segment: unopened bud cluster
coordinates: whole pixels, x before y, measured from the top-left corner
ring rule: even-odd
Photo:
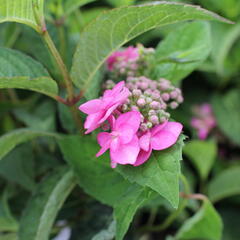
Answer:
[[[118,51],[113,54],[108,60],[107,62],[107,66],[109,71],[109,77],[112,78],[120,80],[126,79],[126,77],[133,76],[138,76],[145,75],[146,70],[148,69],[148,65],[150,64],[150,58],[152,58],[155,51],[153,48],[144,48],[142,44],[138,44],[136,48],[130,47],[122,51]]]
[[[173,86],[170,81],[162,78],[158,80],[152,80],[144,76],[139,77],[127,77],[126,82],[126,86],[130,91],[130,95],[125,103],[121,106],[119,110],[123,112],[127,112],[135,110],[140,112],[142,117],[141,121],[140,130],[145,131],[153,127],[166,121],[171,117],[168,111],[167,112],[168,108],[173,109],[178,108],[179,104],[183,102],[182,94],[180,89]],[[111,89],[116,85],[112,80],[108,80],[105,84],[105,89]]]

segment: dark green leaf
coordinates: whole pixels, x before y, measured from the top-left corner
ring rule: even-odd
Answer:
[[[240,194],[240,167],[235,167],[237,168],[231,168],[226,170],[222,172],[213,179],[209,184],[208,194],[211,201],[215,202],[231,196],[238,195]]]
[[[180,161],[182,158],[182,150],[184,137],[182,135],[179,141],[175,145],[170,148],[163,151],[154,151],[151,158],[144,164],[140,166],[136,167],[130,166],[118,166],[117,171],[121,173],[122,176],[131,182],[135,182],[143,186],[149,187],[158,193],[169,201],[174,208],[178,208],[179,198],[179,185],[180,165]]]
[[[88,89],[97,71],[111,53],[117,50],[121,46],[130,40],[147,31],[157,27],[177,22],[196,19],[201,20],[210,20],[227,21],[215,14],[207,11],[199,7],[177,3],[161,2],[157,2],[144,5],[128,7],[124,7],[104,13],[94,22],[88,26],[82,34],[74,57],[72,72],[72,77],[75,84],[84,91]]]
[[[185,77],[201,64],[205,60],[209,54],[211,49],[211,38],[210,27],[209,23],[205,22],[194,22],[185,24],[174,30],[162,41],[161,41],[156,50],[156,60],[158,63],[155,69],[154,77],[157,78],[162,77],[170,80],[175,83],[177,83]]]
[[[86,4],[96,1],[97,0],[66,0],[68,1],[63,1],[64,3],[64,14],[65,16],[70,14],[74,11],[78,9],[80,7],[85,5]]]
[[[212,167],[214,162],[217,155],[217,147],[215,142],[213,141],[207,141],[193,140],[186,144],[186,145],[183,149],[183,151],[192,162],[193,164],[196,168],[201,178],[202,179],[206,179]]]
[[[240,90],[236,89],[229,92],[223,96],[217,95],[213,97],[213,110],[216,117],[217,121],[219,127],[227,137],[228,137],[236,144],[240,145],[240,123],[239,125],[240,120],[240,116],[239,112],[240,106]]]
[[[48,240],[49,238],[50,231],[58,212],[62,206],[65,200],[75,185],[75,178],[72,172],[66,169],[61,168],[39,184],[32,197],[29,201],[21,219],[20,223],[19,236],[19,240]]]
[[[214,240],[219,240],[221,239],[223,224],[222,226],[222,221],[219,215],[216,211],[212,205],[209,200],[206,199],[200,209],[194,216],[187,220],[177,233],[176,238],[178,240],[191,240],[195,239]]]
[[[31,148],[32,147],[27,144],[28,145],[23,145],[13,150],[13,151],[0,161],[0,175],[9,181],[20,185],[31,192],[34,188],[35,186],[34,177],[34,173],[33,168],[34,170],[33,153]]]

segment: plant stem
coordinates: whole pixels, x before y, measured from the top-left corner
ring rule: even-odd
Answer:
[[[71,79],[67,69],[58,51],[55,46],[47,30],[43,30],[42,32],[42,36],[47,45],[55,60],[62,75],[65,83],[68,96],[68,99],[71,101],[74,97],[74,91]]]

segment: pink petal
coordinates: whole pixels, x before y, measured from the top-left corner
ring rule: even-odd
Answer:
[[[136,161],[139,151],[140,150],[137,136],[134,136],[133,140],[127,144],[123,144],[119,146],[119,148],[115,151],[113,151],[110,147],[110,155],[112,162],[120,164],[134,164]]]
[[[102,116],[102,112],[97,112],[99,113],[96,113],[88,115],[84,124],[84,128],[88,130],[84,133],[87,134],[91,132],[100,126],[99,121],[100,120]]]
[[[139,154],[137,158],[137,160],[134,165],[134,166],[138,166],[146,162],[149,158],[152,152],[152,149],[150,148],[149,147],[149,151],[140,150]]]
[[[121,132],[121,128],[123,128],[124,129],[126,125],[127,125],[132,128],[135,134],[138,131],[141,119],[141,115],[140,112],[134,111],[130,111],[132,112],[128,112],[121,115],[120,116],[116,121],[115,128],[117,131]]]
[[[113,138],[111,141],[110,147],[112,151],[116,151],[120,146],[120,144],[119,137],[115,137],[117,138]]]
[[[159,132],[160,131],[167,125],[168,121],[167,121],[163,123],[155,126],[155,127],[152,128],[151,132],[152,136]]]
[[[168,122],[163,129],[153,136],[152,135],[151,143],[152,149],[157,150],[162,150],[167,148],[175,144],[181,132],[183,127],[182,124],[175,122]]]
[[[96,157],[98,157],[107,151],[110,147],[111,137],[109,133],[103,132],[101,134],[100,132],[97,136],[97,140],[99,144],[101,147],[100,151],[96,154]]]
[[[143,135],[139,138],[139,142],[140,148],[147,152],[148,150],[149,152],[150,142],[151,136],[151,132],[149,131]]]
[[[116,104],[112,106],[105,112],[105,113],[99,121],[98,123],[100,124],[107,120],[109,117],[113,112],[119,105],[120,104]]]
[[[119,134],[120,140],[122,144],[126,144],[130,142],[135,134],[135,133],[131,127],[127,125],[123,125],[125,126],[121,127],[121,132]]]
[[[91,100],[79,106],[79,110],[80,110],[85,113],[88,114],[92,114],[98,112],[99,112],[100,108],[101,110],[102,101],[98,99],[93,99],[95,100]]]

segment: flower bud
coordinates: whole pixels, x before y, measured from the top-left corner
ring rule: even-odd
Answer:
[[[164,116],[163,115],[160,119],[160,123],[165,123],[163,122],[167,121],[167,118]]]
[[[153,98],[147,97],[146,99],[146,103],[150,104],[153,100],[151,99]]]
[[[152,128],[153,126],[154,125],[150,122],[148,122],[146,123],[147,127],[148,128]]]
[[[172,109],[176,109],[177,108],[179,104],[176,102],[174,101],[170,103],[170,108]]]
[[[167,93],[163,93],[161,96],[164,101],[168,101],[170,99],[170,95]]]
[[[173,99],[176,99],[178,96],[178,92],[175,90],[174,90],[170,93],[170,97]]]
[[[182,103],[184,99],[183,98],[180,94],[177,98],[177,102],[180,103]]]
[[[157,116],[155,115],[153,115],[149,117],[149,121],[153,124],[155,125],[159,124],[159,120]]]
[[[142,93],[140,89],[135,89],[132,91],[132,95],[136,97],[139,97]]]
[[[137,104],[140,108],[141,107],[145,106],[146,102],[145,99],[141,98],[139,100],[138,98]]]
[[[131,106],[131,110],[134,111],[139,111],[139,108],[136,106]]]
[[[146,131],[148,130],[147,124],[146,123],[142,123],[140,126],[141,131],[145,132]]]
[[[148,116],[155,115],[156,115],[156,111],[151,109],[150,111],[149,109]]]
[[[156,110],[160,108],[160,103],[156,101],[154,101],[150,103],[150,106],[151,108]]]

